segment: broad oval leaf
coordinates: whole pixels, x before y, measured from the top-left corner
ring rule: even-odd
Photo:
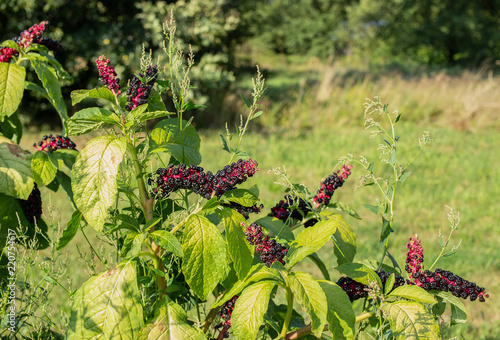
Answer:
[[[53,181],[56,176],[57,171],[57,167],[53,164],[46,153],[41,151],[37,151],[33,157],[31,161],[31,165],[34,178],[36,182],[40,184],[47,185]]]
[[[116,99],[114,95],[110,89],[104,86],[97,89],[83,90],[76,90],[71,92],[72,105],[75,105],[80,102],[86,98],[96,98],[103,99],[113,104],[116,104],[115,99]]]
[[[110,124],[119,125],[121,124],[118,118],[110,111],[102,108],[96,107],[89,108],[83,109],[74,114],[67,122],[68,135],[81,135],[97,129],[101,127],[106,124]]]
[[[137,339],[139,333],[143,326],[143,312],[141,302],[141,295],[138,288],[136,266],[134,261],[121,262],[115,269],[103,273],[86,281],[74,294],[74,299],[66,335],[68,340],[102,339]]]
[[[382,310],[387,316],[392,330],[394,339],[406,340],[411,339],[420,340],[418,339],[437,340],[441,339],[439,326],[433,316],[421,303],[405,301],[397,301],[390,303],[384,303],[381,308]]]
[[[155,312],[154,322],[145,326],[141,331],[137,340],[174,340],[178,339],[201,340],[206,340],[206,338],[201,330],[190,325],[187,319],[187,315],[180,305],[176,304],[167,297],[166,302],[159,304]]]
[[[319,285],[323,290],[326,296],[328,306],[327,317],[327,321],[329,325],[329,329],[332,333],[334,339],[354,339],[356,318],[352,305],[347,294],[339,286],[332,282],[324,280],[318,280]]]
[[[170,153],[175,159],[181,163],[197,165],[201,163],[201,155],[199,151],[200,145],[200,139],[194,127],[184,120],[182,122],[182,131],[181,129],[179,119],[172,118],[160,121],[151,132],[150,146],[154,152],[160,152],[162,151]]]
[[[325,293],[319,284],[310,274],[302,272],[291,272],[288,277],[288,284],[294,295],[294,296],[307,314],[311,317],[311,330],[314,335],[319,338],[321,336],[324,326],[326,323],[328,306]]]
[[[237,212],[224,206],[222,209],[217,209],[216,212],[219,217],[224,223],[226,234],[226,239],[230,256],[234,264],[234,268],[239,279],[243,279],[247,274],[251,268],[254,256],[254,248],[246,239],[244,229],[241,225],[241,223],[245,222],[245,218]]]
[[[0,65],[0,118],[12,115],[17,109],[22,99],[24,91],[24,86],[26,71],[24,67],[14,64],[2,62]]]
[[[432,304],[437,303],[433,296],[426,291],[422,288],[417,286],[411,285],[404,285],[396,288],[388,295],[391,296],[395,296],[416,301],[417,302]]]
[[[257,333],[263,321],[264,315],[268,308],[270,296],[276,282],[270,281],[261,281],[247,287],[238,298],[236,301],[234,310],[231,316],[231,327],[235,336],[239,340],[255,340],[257,336]]]
[[[211,223],[207,218],[197,215],[191,215],[187,221],[184,232],[182,249],[184,254],[182,265],[182,270],[187,282],[195,294],[203,300],[211,293],[223,276],[226,263],[226,258],[227,250],[226,245],[221,235],[216,226]]]
[[[126,148],[126,142],[125,137],[117,138],[112,135],[104,135],[96,138],[87,143],[86,147],[79,153],[71,171],[72,177],[71,183],[75,204],[82,213],[88,224],[98,231],[102,230],[108,209],[115,202],[117,195],[117,178],[119,166],[122,161]]]
[[[0,136],[0,193],[20,199],[27,199],[33,190],[34,185],[34,181],[32,177],[31,162],[27,158],[28,153],[15,144],[10,139]]]
[[[360,263],[348,263],[340,266],[336,268],[339,272],[344,274],[354,280],[366,285],[369,285],[369,281],[376,282],[378,286],[382,289],[382,283],[380,278],[375,271]]]
[[[168,251],[179,257],[183,256],[182,246],[176,237],[171,233],[167,231],[163,230],[157,230],[149,234],[149,236],[155,243],[163,248]]]

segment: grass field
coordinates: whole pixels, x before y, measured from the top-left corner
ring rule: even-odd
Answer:
[[[447,205],[461,212],[461,226],[453,237],[452,244],[462,243],[456,255],[442,260],[438,265],[485,287],[491,296],[486,303],[466,303],[469,313],[469,323],[457,327],[448,337],[462,335],[467,339],[500,339],[500,261],[498,222],[500,217],[500,159],[497,154],[500,149],[499,79],[480,72],[466,72],[452,76],[444,72],[425,76],[408,76],[397,73],[382,75],[351,75],[338,65],[318,67],[315,63],[278,66],[275,60],[265,59],[262,64],[269,76],[267,96],[263,103],[264,114],[244,139],[241,149],[250,153],[259,163],[259,173],[248,181],[248,187],[257,183],[265,209],[260,216],[267,214],[270,208],[282,198],[285,188],[275,183],[279,179],[269,170],[283,165],[294,183],[303,183],[313,192],[320,181],[331,173],[339,157],[349,154],[365,156],[370,162],[378,159],[377,145],[382,141],[371,140],[363,125],[362,114],[364,98],[380,95],[384,102],[404,113],[398,134],[401,138],[398,157],[408,160],[414,153],[423,130],[429,131],[433,140],[410,168],[412,174],[401,188],[396,205],[395,232],[391,238],[391,251],[400,264],[404,264],[407,238],[417,233],[423,241],[426,262],[429,266],[440,251],[438,232],[448,233]],[[354,167],[352,176],[333,198],[354,208],[363,217],[360,221],[347,217],[357,234],[358,250],[355,260],[378,258],[381,250],[377,242],[380,230],[380,220],[364,207],[363,203],[376,204],[377,194],[373,187],[365,187],[354,191],[357,176],[362,174]],[[221,168],[230,158],[222,149],[219,134],[225,133],[222,129],[201,131],[203,161],[201,165],[210,170]],[[74,290],[89,277],[76,250],[77,245],[89,264],[90,249],[80,232],[67,249],[68,277],[72,278]],[[44,214],[64,223],[70,218],[71,210],[63,193],[54,194],[42,187],[42,195],[51,196],[44,203]],[[58,308],[69,306],[64,292],[57,287],[53,295],[52,314],[59,320]],[[325,246],[321,251],[334,280],[338,277],[334,269],[336,263],[330,246]],[[90,228],[85,228],[87,236],[104,257],[110,256]],[[22,145],[30,151],[33,142],[45,132],[30,131],[24,136]],[[377,164],[378,176],[385,176],[388,170]],[[74,138],[80,150],[86,139]],[[96,265],[96,271],[102,270],[102,266]]]

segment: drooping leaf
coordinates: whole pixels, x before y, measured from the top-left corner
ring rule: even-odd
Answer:
[[[417,286],[411,285],[405,285],[395,288],[388,296],[394,296],[401,297],[419,302],[430,304],[438,303],[433,297],[433,296],[426,291],[422,288]]]
[[[181,129],[179,119],[172,119],[161,120],[155,127],[151,133],[150,145],[154,152],[162,152],[164,151],[170,153],[175,159],[181,163],[197,165],[201,163],[201,155],[199,151],[200,145],[200,139],[194,127],[183,120]]]
[[[34,181],[32,177],[31,163],[27,158],[28,153],[15,144],[10,139],[0,136],[0,193],[20,199],[27,199],[31,193],[34,185]]]
[[[83,215],[88,224],[98,231],[102,230],[105,219],[108,213],[107,209],[114,204],[117,196],[117,178],[119,166],[123,158],[126,148],[126,144],[125,137],[116,138],[112,135],[104,135],[96,138],[88,142],[86,146],[79,154],[71,171],[72,177],[72,189],[76,205]]]
[[[288,276],[288,284],[295,297],[303,309],[311,318],[311,331],[316,337],[320,337],[326,322],[328,306],[325,293],[319,284],[310,274],[302,272],[291,272]]]
[[[243,279],[248,273],[252,265],[254,254],[254,247],[250,245],[245,236],[244,229],[240,224],[246,221],[243,216],[237,212],[227,207],[222,207],[224,208],[216,210],[218,216],[224,223],[226,234],[226,239],[230,256],[234,264],[234,268],[239,279]]]
[[[72,187],[71,184],[71,178],[63,172],[58,170],[56,174],[56,178],[59,183],[68,196],[68,197],[75,208],[77,208],[77,207],[74,200]]]
[[[76,210],[73,214],[71,218],[61,236],[58,242],[56,250],[58,250],[58,251],[62,249],[69,244],[76,234],[80,228],[83,217],[80,211]]]
[[[441,339],[439,326],[431,313],[420,303],[400,300],[390,303],[384,303],[382,306],[382,310],[387,316],[392,330],[394,339],[406,340],[409,339],[421,339],[436,340]]]
[[[37,151],[33,157],[31,161],[31,165],[34,178],[36,182],[40,184],[47,185],[53,181],[56,176],[57,170],[56,166],[52,163],[47,154],[47,153],[41,151]]]
[[[226,262],[227,247],[218,229],[207,218],[197,215],[191,215],[187,221],[185,227],[182,247],[184,255],[182,266],[182,270],[187,282],[195,294],[203,300],[210,294],[221,279],[223,275]]]
[[[354,339],[356,317],[348,296],[339,286],[332,282],[324,280],[318,280],[318,283],[325,293],[328,306],[327,321],[329,325],[329,329],[332,333],[334,339]]]
[[[163,230],[157,230],[149,234],[149,236],[155,243],[163,248],[168,251],[179,257],[183,256],[182,246],[176,237],[171,233],[167,231]]]
[[[118,118],[110,111],[102,108],[96,107],[89,108],[83,109],[77,112],[67,121],[68,135],[81,135],[97,129],[101,127],[106,124],[120,125],[121,124]]]
[[[236,338],[240,340],[255,340],[257,336],[257,333],[263,321],[264,315],[267,311],[271,293],[277,282],[271,281],[260,281],[262,282],[255,283],[247,287],[238,298],[236,301],[234,310],[231,316],[231,327]]]
[[[374,282],[382,289],[382,283],[380,278],[375,272],[375,271],[360,263],[347,263],[343,264],[336,268],[339,272],[344,274],[356,281],[369,286],[369,281]]]
[[[21,101],[23,96],[26,71],[24,67],[15,64],[7,63],[0,63],[0,117],[10,116],[16,111]]]
[[[443,301],[451,304],[451,309],[452,313],[451,318],[451,324],[461,324],[466,322],[467,318],[467,311],[464,305],[460,299],[454,296],[450,292],[437,291],[432,292],[437,296],[443,299]]]
[[[140,340],[174,340],[178,339],[195,340],[206,340],[206,338],[201,330],[190,325],[186,313],[182,308],[182,307],[166,297],[166,300],[157,305],[154,318],[154,322],[146,325],[141,331],[137,339]]]
[[[115,97],[110,89],[104,86],[97,89],[83,90],[76,90],[71,92],[72,105],[75,105],[80,102],[86,98],[96,98],[103,99],[115,105]]]
[[[100,339],[137,339],[139,333],[143,326],[143,313],[140,294],[137,283],[136,263],[132,261],[126,261],[119,264],[116,268],[89,279],[76,291],[66,334],[66,339],[71,340]]]

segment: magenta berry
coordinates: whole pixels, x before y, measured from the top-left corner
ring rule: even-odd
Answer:
[[[407,254],[406,264],[405,268],[408,273],[416,273],[420,272],[423,268],[422,264],[424,260],[423,252],[423,248],[419,239],[417,235],[414,237],[409,239],[409,241],[406,245],[408,249]]]
[[[245,234],[247,239],[251,245],[256,245],[256,250],[260,255],[260,259],[267,267],[271,266],[273,262],[278,261],[283,264],[285,264],[284,258],[287,253],[288,248],[276,242],[276,240],[263,235],[261,226],[253,222],[250,226],[246,227]],[[242,227],[245,227],[245,223],[242,223]]]
[[[42,214],[42,206],[41,195],[40,191],[35,183],[34,187],[30,195],[27,200],[19,200],[22,209],[27,219],[30,223],[34,223],[34,221],[38,221]]]
[[[45,31],[49,23],[48,21],[42,21],[41,23],[33,25],[33,26],[22,32],[19,37],[12,39],[17,42],[19,46],[25,47],[25,48],[30,46],[34,43],[38,43],[41,36]]]
[[[76,146],[74,142],[73,142],[67,137],[63,137],[59,135],[54,136],[51,134],[47,135],[44,135],[41,140],[33,144],[33,147],[37,148],[37,150],[42,151],[47,151],[52,152],[59,149],[69,149],[76,150]]]
[[[18,53],[15,49],[6,47],[1,47],[0,50],[0,62],[9,62],[13,56],[17,55]]]
[[[98,69],[100,79],[101,79],[102,83],[110,89],[114,95],[120,94],[120,87],[119,83],[120,79],[117,78],[117,74],[114,68],[114,66],[110,65],[110,60],[103,55],[102,55],[95,61]]]
[[[130,86],[127,91],[127,99],[128,103],[125,107],[127,111],[130,111],[141,105],[146,103],[150,95],[154,83],[158,76],[158,69],[156,65],[154,66],[149,66],[146,71],[146,81],[143,83],[140,78],[144,78],[144,73],[139,73],[139,77],[135,76],[130,82]]]
[[[318,190],[316,195],[313,199],[317,206],[318,207],[323,204],[325,206],[329,204],[335,190],[342,186],[345,180],[351,173],[352,165],[343,165],[342,169],[330,175],[322,182],[319,190]]]

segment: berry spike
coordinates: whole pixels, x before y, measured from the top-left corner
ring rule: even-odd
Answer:
[[[217,330],[219,330],[219,335],[216,339],[220,339],[229,337],[228,331],[231,326],[231,317],[234,310],[235,302],[239,296],[235,295],[228,301],[222,305],[218,315],[223,320],[219,324],[214,327]]]
[[[406,264],[405,268],[407,272],[411,274],[421,272],[423,268],[422,264],[424,260],[423,248],[419,239],[417,235],[414,237],[409,239],[409,241],[406,246],[408,248],[407,255]]]
[[[103,84],[109,88],[115,96],[120,94],[120,87],[119,83],[120,79],[117,78],[117,74],[114,68],[114,66],[110,65],[110,60],[103,55],[101,55],[95,62],[98,68],[99,76]]]
[[[263,235],[261,226],[255,223],[250,224],[247,228],[244,222],[241,226],[245,228],[245,235],[250,244],[256,246],[256,250],[260,255],[260,259],[267,267],[271,266],[273,262],[278,261],[284,265],[285,263],[284,257],[287,254],[288,248],[276,242],[276,240]]]
[[[158,76],[158,69],[156,65],[152,66],[149,66],[146,71],[146,77],[143,73],[139,73],[139,77],[135,76],[130,82],[130,85],[126,93],[128,97],[127,98],[128,103],[125,107],[127,111],[130,111],[141,105],[146,103],[150,95],[153,86]],[[145,77],[146,79],[144,84],[140,78]]]
[[[305,217],[310,210],[309,206],[307,204],[302,198],[298,197],[293,198],[289,195],[285,195],[283,200],[282,200],[273,207],[268,215],[279,219],[285,223],[290,216],[300,221]],[[296,204],[298,205],[298,209],[291,209]]]
[[[330,175],[321,183],[320,188],[317,193],[313,200],[316,204],[316,208],[323,204],[324,206],[328,205],[333,195],[335,190],[342,186],[345,180],[351,173],[352,165],[343,165],[342,169]]]
[[[348,277],[342,277],[335,283],[345,291],[349,298],[351,302],[352,302],[358,299],[363,298],[368,296],[368,286],[363,284]],[[383,285],[384,286],[392,273],[386,272],[382,270],[376,271],[376,272],[380,278]],[[401,276],[395,273],[395,282],[392,289],[394,289],[405,284],[405,279]]]
[[[19,200],[22,209],[28,221],[31,223],[40,219],[42,214],[42,206],[41,195],[40,191],[35,183],[34,187],[30,195],[27,200]]]
[[[15,49],[6,47],[1,47],[0,50],[0,62],[9,62],[12,58],[14,56],[18,55],[18,53]]]
[[[63,137],[59,135],[54,136],[51,134],[47,135],[44,135],[41,140],[33,144],[33,147],[37,148],[37,150],[42,151],[47,151],[51,152],[55,151],[59,149],[67,149],[76,150],[76,146],[74,142],[73,142],[67,137]]]
[[[45,31],[49,23],[48,21],[43,21],[38,24],[36,24],[21,33],[19,37],[12,39],[15,41],[21,46],[26,48],[30,46],[34,43],[38,43],[41,36]]]

